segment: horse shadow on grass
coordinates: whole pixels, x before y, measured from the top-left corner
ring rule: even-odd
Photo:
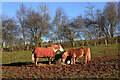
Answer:
[[[35,65],[35,64],[31,62],[18,62],[16,63],[4,64],[1,65],[4,66],[12,66],[23,67],[21,66],[34,67]],[[38,64],[49,65],[49,61],[38,61]],[[75,63],[83,66],[85,64],[78,62]],[[55,61],[52,61],[51,64],[57,64],[53,62]]]
[[[4,64],[1,65],[4,66],[17,66],[21,67],[22,66],[33,65],[33,63],[31,62],[16,62],[16,63]]]
[[[26,66],[30,67],[35,66],[35,64],[31,62],[18,62],[16,63],[4,64],[1,65],[4,66],[18,66],[19,67]],[[49,64],[49,61],[41,61],[39,62],[37,63],[39,64]],[[53,64],[53,60],[51,63]]]

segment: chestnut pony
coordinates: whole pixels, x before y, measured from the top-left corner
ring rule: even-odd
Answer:
[[[73,59],[73,64],[75,64],[75,58],[82,57],[84,54],[85,56],[85,64],[88,63],[86,62],[91,60],[90,49],[86,47],[82,47],[78,49],[73,48],[66,50],[66,51],[62,56],[62,60],[64,63],[68,55],[69,56],[71,57],[71,62]]]
[[[49,64],[51,64],[52,57],[55,57],[55,53],[57,50],[64,51],[61,45],[53,45],[50,47],[46,47],[48,48],[42,47],[37,47],[33,50],[32,55],[32,62],[35,63],[36,67],[37,66],[37,62],[39,57],[42,58],[49,58]]]

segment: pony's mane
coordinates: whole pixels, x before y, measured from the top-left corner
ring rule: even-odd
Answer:
[[[56,51],[56,49],[60,49],[59,45],[52,45],[51,47],[55,49]]]

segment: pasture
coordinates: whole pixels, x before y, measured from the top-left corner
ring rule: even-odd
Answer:
[[[119,44],[115,45],[116,44],[110,44],[106,46],[105,45],[91,46],[86,46],[89,47],[91,50],[91,55],[92,59],[90,63],[86,65],[84,65],[83,60],[84,62],[84,57],[78,59],[79,62],[76,62],[76,65],[57,65],[51,64],[53,65],[48,65],[48,59],[46,58],[39,58],[38,62],[41,64],[40,66],[36,67],[33,65],[31,59],[32,51],[25,51],[7,52],[3,52],[2,55],[2,77],[5,78],[118,78],[119,69],[120,67],[118,65],[119,60],[118,53],[118,48]],[[63,50],[68,50],[66,49],[65,49]]]

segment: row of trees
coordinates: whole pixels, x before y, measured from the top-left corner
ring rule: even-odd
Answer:
[[[51,14],[48,7],[45,4],[39,5],[38,11],[33,10],[35,9],[25,7],[25,5],[21,4],[20,9],[16,11],[16,17],[12,18],[4,17],[2,17],[2,29],[1,33],[2,35],[1,39],[2,47],[5,45],[6,46],[12,46],[23,45],[25,46],[26,44],[38,46],[42,46],[42,44],[45,39],[49,39],[50,41],[57,42],[69,41],[71,44],[73,48],[74,44],[74,41],[77,40],[89,40],[94,39],[96,40],[100,38],[106,38],[106,44],[107,42],[107,38],[116,36],[120,35],[119,32],[118,28],[120,24],[120,22],[118,21],[120,18],[119,16],[118,18],[118,11],[120,8],[120,6],[118,6],[118,3],[114,3],[110,2],[109,4],[108,2],[102,12],[100,9],[95,10],[95,7],[88,3],[88,5],[86,8],[87,10],[85,15],[81,15],[71,19],[67,16],[65,12],[62,8],[58,8],[54,17],[51,17]]]

